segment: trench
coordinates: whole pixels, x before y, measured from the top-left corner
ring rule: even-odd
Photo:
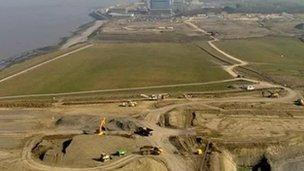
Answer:
[[[271,167],[266,157],[264,155],[261,160],[254,166],[253,165],[252,171],[271,171]]]
[[[69,146],[71,143],[73,139],[71,139],[64,141],[62,144],[62,153],[66,154],[66,150]]]

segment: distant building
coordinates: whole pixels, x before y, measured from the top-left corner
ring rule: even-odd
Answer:
[[[184,12],[185,10],[185,0],[172,0],[172,11],[177,14],[180,14]]]
[[[126,8],[124,7],[117,7],[113,6],[115,7],[111,7],[106,10],[107,13],[113,13],[126,14],[128,12]]]
[[[150,0],[150,9],[153,10],[167,10],[171,9],[172,1],[170,0]]]
[[[152,15],[156,15],[171,14],[172,12],[172,0],[150,0],[149,7],[150,12]]]

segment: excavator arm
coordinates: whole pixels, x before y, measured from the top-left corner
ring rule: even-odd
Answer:
[[[100,121],[99,129],[99,133],[97,134],[101,135],[104,135],[105,134],[104,131],[104,125],[106,122],[106,118],[101,118]]]

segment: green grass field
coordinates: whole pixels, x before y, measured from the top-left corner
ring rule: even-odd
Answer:
[[[103,89],[123,88],[149,86],[174,84],[204,82],[220,80],[230,78],[230,76],[217,65],[211,62],[212,57],[192,44],[166,43],[113,43],[111,44],[97,44],[90,48],[52,62],[0,84],[0,95],[19,95],[43,93],[56,93],[80,91]]]
[[[263,38],[255,38],[235,40],[227,40],[216,43],[220,48],[225,50],[230,53],[230,54],[250,62],[251,67],[271,77],[275,80],[283,84],[286,84],[293,87],[300,87],[304,85],[304,43],[300,41],[295,38],[277,37],[267,37]]]
[[[31,60],[27,60],[22,62],[16,63],[8,68],[5,69],[0,72],[0,79],[16,73],[26,69],[30,67],[38,64],[51,59],[57,56],[61,55],[79,48],[80,47],[85,46],[81,44],[77,45],[65,50],[61,50],[55,51],[42,55],[33,57]]]

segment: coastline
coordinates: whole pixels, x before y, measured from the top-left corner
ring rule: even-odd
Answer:
[[[15,64],[20,63],[33,58],[58,50],[66,49],[75,45],[86,42],[88,41],[90,36],[94,33],[108,21],[104,20],[97,20],[93,17],[92,16],[93,20],[78,27],[76,31],[72,32],[71,36],[63,37],[57,44],[26,51],[18,55],[10,57],[8,57],[2,60],[0,60],[0,71],[5,69]]]

